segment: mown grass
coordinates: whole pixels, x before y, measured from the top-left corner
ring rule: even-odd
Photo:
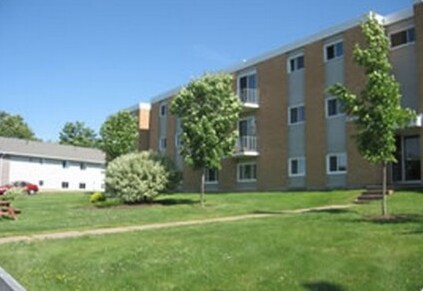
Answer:
[[[380,212],[378,203],[357,206],[346,210],[320,211],[302,214],[282,214],[268,218],[130,233],[53,241],[8,244],[1,246],[0,263],[29,290],[339,290],[420,290],[423,286],[423,194],[416,192],[400,192],[389,198],[391,212],[398,218],[383,222],[373,217]],[[309,194],[296,193],[290,200],[302,199]],[[262,204],[258,210],[275,210],[271,206],[267,209]],[[237,199],[230,195],[225,199]]]
[[[98,208],[89,202],[89,195],[78,193],[41,193],[34,196],[20,196],[12,202],[12,206],[22,209],[17,221],[2,220],[0,226],[0,237],[35,233],[119,226],[197,219],[261,212],[317,206],[332,204],[343,204],[350,203],[359,191],[335,191],[331,192],[300,192],[282,193],[278,192],[268,193],[245,193],[211,194],[207,195],[206,208],[202,209],[198,202],[198,194],[178,194],[162,196],[152,205],[123,205],[106,208]]]

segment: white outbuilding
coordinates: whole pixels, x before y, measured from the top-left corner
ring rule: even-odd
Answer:
[[[105,166],[105,154],[101,151],[96,149],[48,143],[11,138],[0,137],[0,186],[15,181],[26,181],[38,185],[41,191],[104,191]]]

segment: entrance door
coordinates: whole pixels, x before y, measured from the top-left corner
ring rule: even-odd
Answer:
[[[396,158],[398,163],[393,165],[393,180],[397,182],[404,182],[417,181],[421,180],[420,141],[419,136],[405,136],[403,137],[397,137],[397,147]]]

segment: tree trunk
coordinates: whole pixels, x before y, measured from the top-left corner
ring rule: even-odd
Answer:
[[[204,207],[204,201],[205,185],[205,169],[202,169],[201,180],[201,190],[200,199],[201,207]]]
[[[385,162],[383,162],[382,167],[382,198],[383,196],[382,203],[382,215],[385,217],[387,217],[388,213],[387,204],[387,163]]]

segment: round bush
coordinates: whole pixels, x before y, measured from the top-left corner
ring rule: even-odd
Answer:
[[[90,202],[93,203],[99,202],[101,201],[105,201],[106,199],[106,198],[103,193],[99,192],[97,192],[93,193],[90,197]]]
[[[181,175],[174,164],[171,160],[157,153],[149,151],[150,152],[132,153],[118,157],[108,164],[106,171],[106,186],[107,192],[113,196],[119,197],[126,203],[137,203],[147,201],[151,201],[161,193],[173,191],[179,184]]]

